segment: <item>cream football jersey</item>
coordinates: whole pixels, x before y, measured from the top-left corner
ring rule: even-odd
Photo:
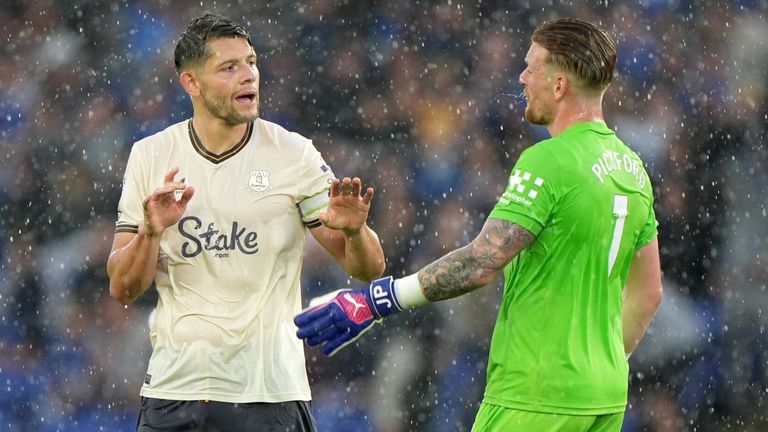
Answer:
[[[150,323],[150,336],[153,349],[141,395],[146,397],[181,400],[213,400],[227,402],[274,402],[311,399],[302,345],[291,318],[301,310],[300,275],[305,242],[305,227],[319,225],[318,214],[326,209],[332,172],[310,140],[263,120],[253,122],[240,142],[222,154],[211,154],[202,146],[190,120],[173,125],[161,132],[137,142],[131,152],[125,174],[116,232],[136,232],[143,218],[142,200],[163,183],[165,174],[175,166],[181,167],[175,179],[194,187],[195,191],[182,218],[162,234],[155,283],[160,298]]]

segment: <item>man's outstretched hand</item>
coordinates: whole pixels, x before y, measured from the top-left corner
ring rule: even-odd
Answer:
[[[354,341],[369,329],[376,321],[372,310],[366,299],[364,289],[351,290],[343,289],[313,299],[310,303],[310,307],[295,317],[294,322],[298,327],[297,336],[305,340],[309,346],[322,345],[323,353],[330,356]]]
[[[297,336],[306,341],[309,346],[322,346],[323,353],[330,356],[354,341],[384,317],[402,310],[394,296],[392,277],[387,277],[373,281],[369,287],[360,289],[343,289],[312,299],[309,307],[295,317],[293,322],[298,326]]]
[[[371,202],[374,192],[373,188],[369,187],[361,197],[362,187],[361,180],[357,177],[352,179],[346,177],[341,180],[337,179],[333,179],[330,187],[329,196],[329,202],[326,211],[320,214],[320,221],[326,226],[332,229],[341,230],[349,234],[354,234],[360,231],[366,222]]]

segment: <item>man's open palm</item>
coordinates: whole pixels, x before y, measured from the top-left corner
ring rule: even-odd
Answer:
[[[346,177],[342,180],[334,179],[331,185],[330,192],[330,200],[326,212],[319,215],[322,224],[332,229],[341,230],[349,232],[356,232],[360,230],[365,223],[367,217],[374,191],[372,187],[368,187],[364,195],[360,196],[361,190],[361,180],[356,177],[353,179]]]

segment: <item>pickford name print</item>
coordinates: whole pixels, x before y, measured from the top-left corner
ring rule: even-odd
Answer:
[[[200,218],[193,216],[188,216],[181,219],[178,224],[179,233],[187,240],[182,246],[181,253],[186,258],[193,258],[204,251],[231,251],[238,250],[243,253],[250,255],[258,252],[257,233],[240,226],[237,221],[233,221],[230,232],[222,231],[211,222],[203,229],[204,223]]]

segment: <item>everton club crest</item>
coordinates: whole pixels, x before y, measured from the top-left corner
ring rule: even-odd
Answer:
[[[268,170],[251,170],[249,173],[250,177],[246,186],[248,190],[257,195],[261,195],[267,192],[271,189],[269,178],[270,174]]]

